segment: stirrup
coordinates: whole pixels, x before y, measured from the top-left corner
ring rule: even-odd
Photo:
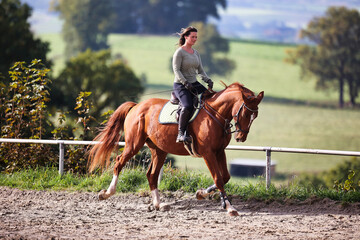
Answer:
[[[189,142],[187,143],[191,142],[191,138],[185,133],[183,135],[180,131],[179,133],[176,140],[177,143],[182,142]]]

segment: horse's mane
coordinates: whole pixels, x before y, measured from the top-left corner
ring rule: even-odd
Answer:
[[[239,90],[243,92],[248,96],[254,96],[254,92],[247,88],[242,84],[241,83],[235,82],[229,85],[229,86],[221,80],[220,79],[220,83],[224,86],[225,89],[222,91],[228,90],[226,89],[232,90],[230,89]]]
[[[231,83],[233,84],[228,85],[221,80],[220,79],[220,83],[224,86],[224,89],[220,91],[216,92],[217,91],[210,92],[208,91],[204,93],[204,99],[208,100],[213,99],[213,100],[219,97],[224,93],[228,91],[226,90],[237,92],[243,92],[247,98],[252,98],[255,96],[253,92],[242,84],[237,82]]]

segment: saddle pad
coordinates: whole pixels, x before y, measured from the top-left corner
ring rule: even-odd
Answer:
[[[162,124],[178,124],[178,122],[176,120],[176,112],[178,108],[179,105],[175,105],[168,101],[163,107],[159,115],[159,123]],[[196,108],[194,113],[189,122],[191,122],[195,119],[198,114],[200,109]]]

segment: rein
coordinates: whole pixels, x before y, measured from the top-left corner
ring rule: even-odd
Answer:
[[[250,131],[241,129],[241,127],[239,123],[240,118],[240,114],[242,110],[244,107],[248,110],[254,113],[259,111],[256,109],[252,109],[247,106],[246,106],[245,102],[243,102],[238,111],[232,118],[236,118],[235,122],[235,126],[238,126],[238,129],[233,130],[235,131],[230,131],[233,126],[233,124],[231,124],[231,119],[230,121],[221,115],[218,111],[213,108],[208,104],[204,101],[202,100],[201,108],[203,108],[211,118],[213,118],[223,129],[225,134],[231,134],[237,132],[242,132],[247,133]],[[224,125],[220,122],[218,118],[217,118],[208,110],[204,107],[205,105],[209,108],[214,112],[215,112],[215,115],[218,115],[225,123]]]

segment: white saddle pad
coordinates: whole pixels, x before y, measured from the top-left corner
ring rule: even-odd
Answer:
[[[159,115],[159,123],[164,124],[175,124],[179,123],[176,121],[176,112],[178,108],[179,105],[175,105],[168,101],[163,107]],[[194,113],[192,117],[189,122],[193,121],[196,117],[198,114],[200,109],[198,108],[196,108]]]

